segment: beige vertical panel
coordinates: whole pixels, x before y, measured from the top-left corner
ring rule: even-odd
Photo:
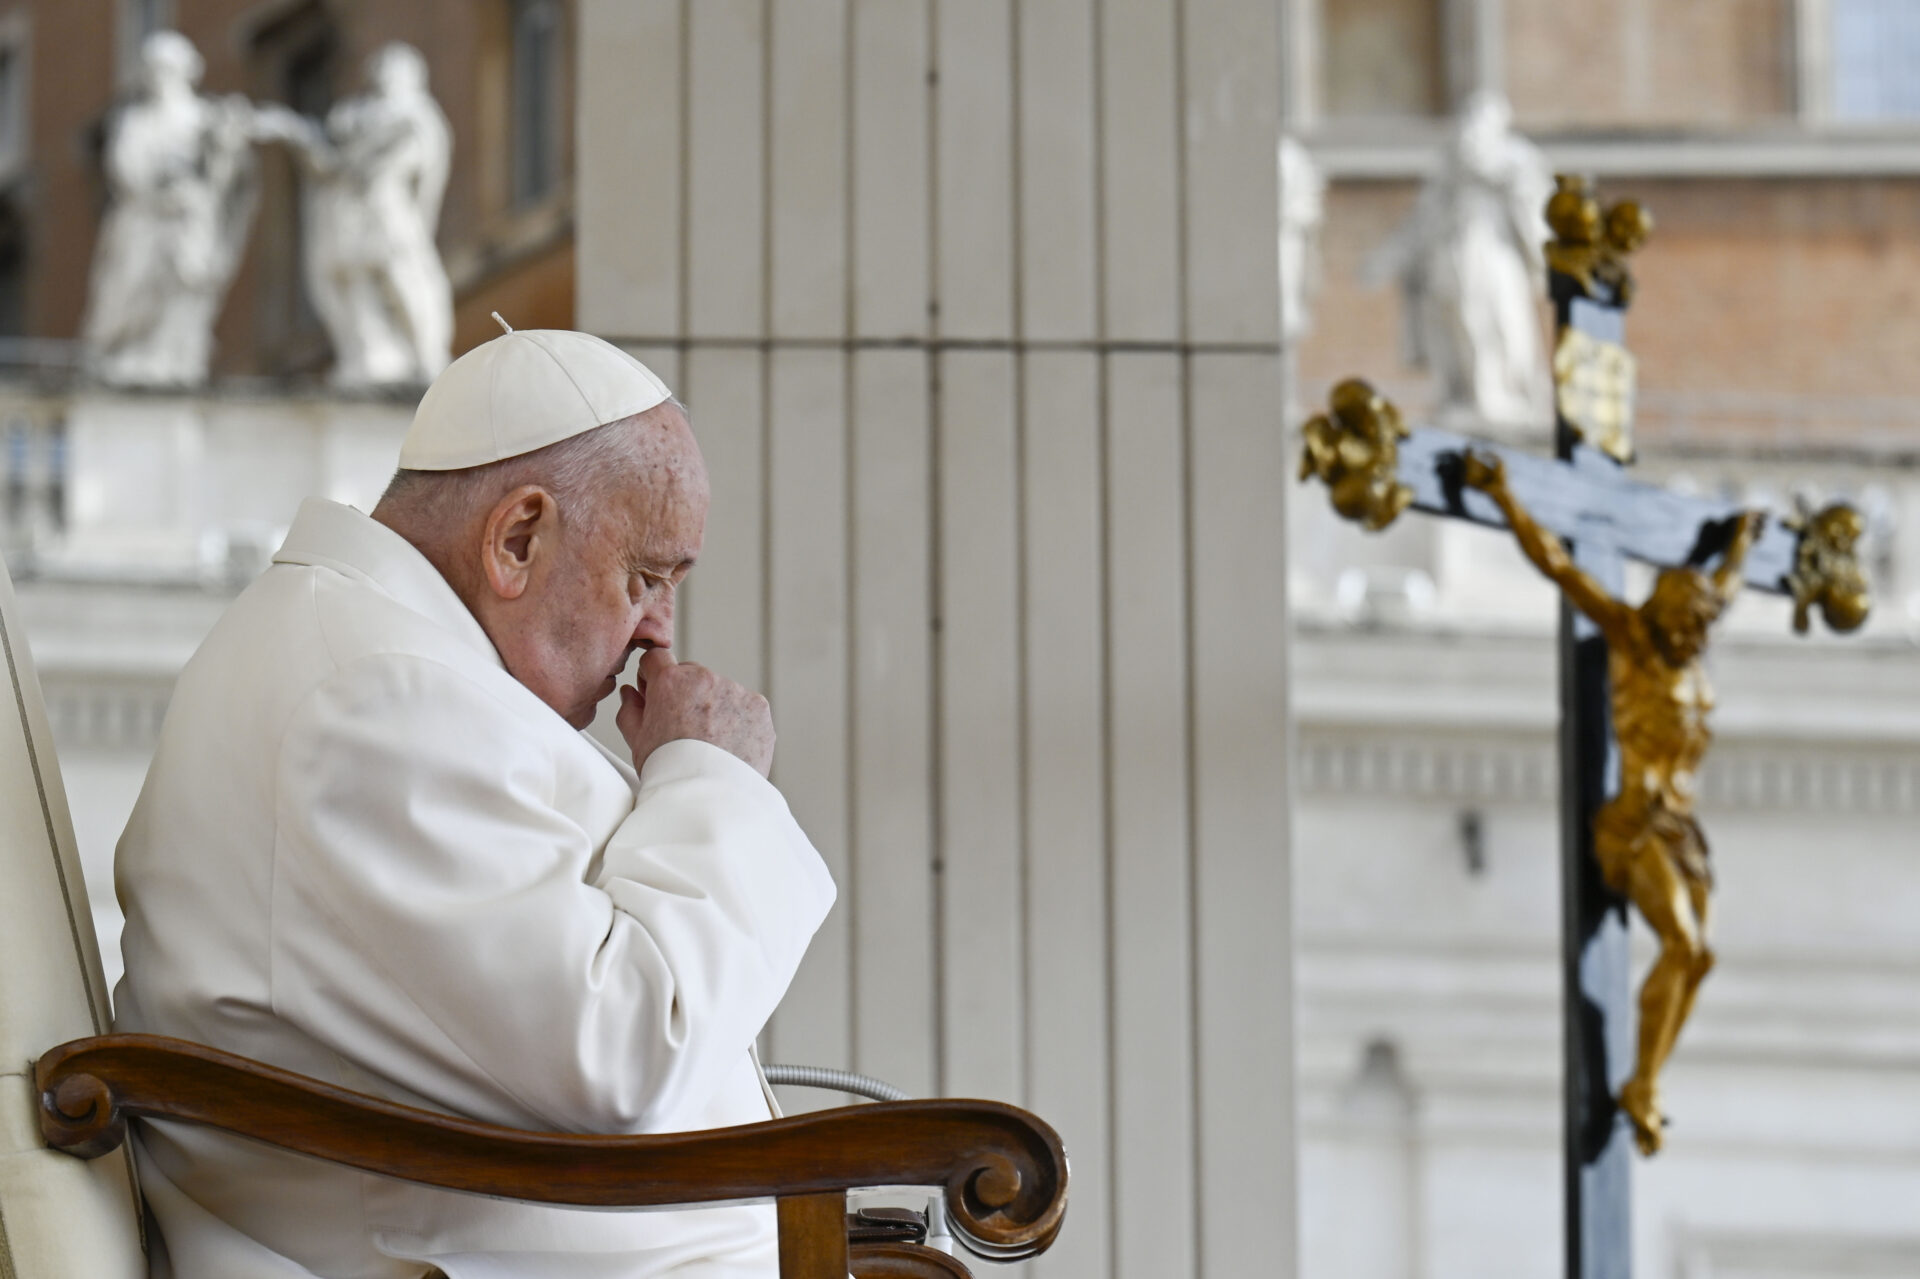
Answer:
[[[926,335],[928,329],[930,164],[928,126],[929,9],[926,0],[852,0],[852,176],[854,236],[852,274],[855,332],[862,337],[895,338]]]
[[[1012,333],[1015,272],[1012,32],[1010,0],[950,0],[935,6],[937,87],[935,130],[938,330],[944,337],[1006,339]]]
[[[1102,0],[1100,14],[1101,143],[1104,261],[1101,265],[1107,339],[1130,341],[1171,341],[1181,338],[1179,100],[1177,81],[1176,5],[1166,0]]]
[[[773,779],[821,853],[843,895],[817,934],[773,1024],[770,1051],[782,1061],[842,1067],[851,1060],[851,912],[845,889],[848,881],[848,549],[845,355],[839,350],[775,350],[769,362],[769,690],[779,736]],[[841,1100],[813,1089],[797,1095],[795,1101],[812,1109]]]
[[[1031,353],[1025,360],[1022,456],[1024,508],[1027,953],[1027,1105],[1049,1118],[1074,1156],[1074,1230],[1032,1267],[1035,1275],[1108,1276],[1109,1089],[1104,1063],[1108,1047],[1102,534],[1099,420],[1101,362],[1095,353]]]
[[[844,333],[847,305],[847,113],[846,74],[847,0],[781,0],[771,6],[773,55],[770,117],[771,319],[774,336],[837,337]]]
[[[1014,357],[1001,353],[951,353],[941,359],[938,432],[940,626],[940,822],[944,1091],[949,1094],[1019,1102],[1022,1095],[1023,898],[1021,836],[1018,483],[1015,420]]]
[[[1025,0],[1016,11],[1018,34],[1019,147],[1022,335],[1028,339],[1092,339],[1097,333],[1095,167],[1095,60],[1093,0]]]
[[[1188,338],[1195,342],[1277,342],[1277,184],[1279,8],[1272,0],[1184,0],[1186,165],[1183,187],[1186,211]]]
[[[764,0],[702,0],[688,4],[688,62],[691,79],[688,96],[686,246],[688,285],[685,325],[690,336],[759,336],[763,331],[766,290],[764,105],[766,40]]]
[[[1112,355],[1108,363],[1107,508],[1111,891],[1113,1152],[1112,1225],[1113,1279],[1151,1279],[1193,1273],[1195,1243],[1191,905],[1187,854],[1189,837],[1185,491],[1181,359],[1173,354]]]
[[[754,689],[766,689],[765,648],[766,514],[763,355],[756,350],[694,347],[685,353],[680,390],[707,463],[712,497],[704,545],[695,570],[681,591],[678,647],[688,656]]]
[[[577,321],[582,329],[603,334],[676,334],[680,325],[681,256],[680,63],[682,49],[681,0],[583,0],[579,6],[577,122],[578,150],[594,170],[594,180],[578,183],[578,261],[594,265],[578,274]],[[635,119],[650,122],[646,129],[634,129]]]
[[[1195,356],[1191,376],[1191,454],[1195,827],[1195,920],[1200,939],[1196,968],[1201,1274],[1209,1278],[1274,1272],[1276,1256],[1291,1266],[1296,1247],[1292,1040],[1291,903],[1288,840],[1284,492],[1288,476],[1285,435],[1275,415],[1278,356]]]
[[[840,898],[854,931],[854,1066],[919,1096],[933,1095],[936,1086],[933,852],[931,548],[928,358],[923,352],[878,350],[855,355],[852,396],[853,732],[852,872]]]

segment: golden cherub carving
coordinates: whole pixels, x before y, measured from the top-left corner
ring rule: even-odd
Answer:
[[[1638,1054],[1634,1073],[1620,1091],[1619,1104],[1634,1126],[1638,1147],[1648,1155],[1661,1148],[1663,1131],[1657,1080],[1714,959],[1707,940],[1712,877],[1706,839],[1693,813],[1698,770],[1712,739],[1707,718],[1715,703],[1701,663],[1711,625],[1740,589],[1742,564],[1766,517],[1757,511],[1743,514],[1717,571],[1673,567],[1662,572],[1646,601],[1636,609],[1620,601],[1574,564],[1561,540],[1539,526],[1509,490],[1499,458],[1470,452],[1464,466],[1465,483],[1488,494],[1502,510],[1527,558],[1597,625],[1608,642],[1614,728],[1621,756],[1620,792],[1604,805],[1594,820],[1594,850],[1606,883],[1631,901],[1659,939],[1660,951],[1641,988]]]
[[[1636,201],[1618,201],[1603,213],[1588,179],[1573,175],[1556,175],[1557,188],[1546,208],[1546,219],[1556,238],[1545,244],[1545,256],[1553,270],[1577,280],[1590,295],[1596,279],[1612,288],[1617,305],[1624,307],[1631,302],[1634,287],[1626,257],[1642,246],[1652,229],[1652,216]]]
[[[1858,510],[1839,502],[1789,523],[1801,533],[1794,567],[1788,579],[1794,603],[1793,628],[1802,634],[1808,630],[1810,610],[1817,606],[1830,628],[1843,633],[1858,628],[1868,615],[1871,600],[1867,579],[1858,562],[1855,548],[1866,527]]]
[[[1304,446],[1298,478],[1316,476],[1328,485],[1334,507],[1341,514],[1375,532],[1390,525],[1412,500],[1412,490],[1397,480],[1398,442],[1409,434],[1396,408],[1363,380],[1352,377],[1337,384],[1330,394],[1330,413],[1315,414],[1302,428]]]

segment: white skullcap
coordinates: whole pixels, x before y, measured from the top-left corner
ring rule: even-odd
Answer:
[[[455,470],[518,456],[658,406],[671,397],[668,387],[642,363],[601,338],[565,330],[524,330],[508,332],[467,352],[441,372],[422,397],[400,450],[399,467],[411,470]]]

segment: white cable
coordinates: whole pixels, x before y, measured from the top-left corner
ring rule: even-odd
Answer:
[[[884,1102],[908,1100],[909,1094],[878,1079],[851,1072],[820,1067],[785,1065],[766,1065],[763,1072],[771,1085],[805,1087],[842,1092]]]

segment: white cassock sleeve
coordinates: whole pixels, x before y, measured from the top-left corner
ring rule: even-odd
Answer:
[[[596,1132],[645,1131],[703,1109],[703,1094],[739,1075],[746,1052],[779,1001],[835,894],[830,876],[778,792],[744,761],[701,741],[673,741],[648,759],[631,813],[617,822],[593,874],[594,840],[573,810],[594,805],[556,755],[585,743],[531,730],[525,709],[461,672],[424,658],[384,655],[356,660],[314,689],[289,723],[279,761],[270,989],[275,1011],[355,1066],[432,1105],[517,1126]]]

